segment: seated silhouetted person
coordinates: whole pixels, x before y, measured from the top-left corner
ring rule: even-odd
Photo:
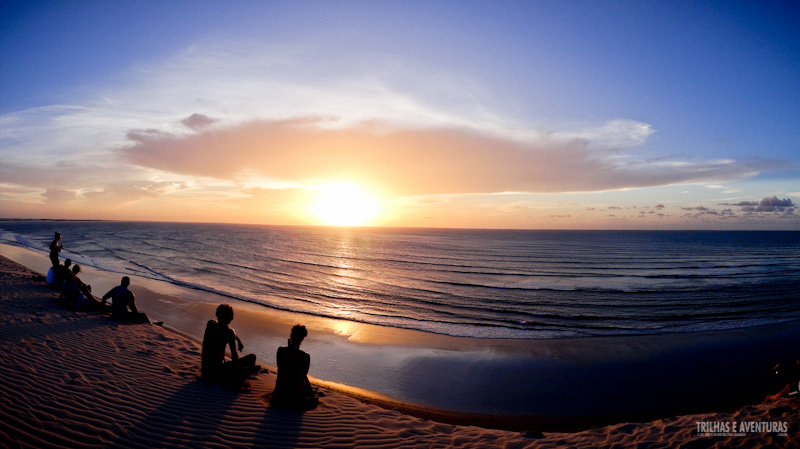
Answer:
[[[64,282],[71,273],[71,266],[72,262],[71,259],[65,259],[64,264],[59,266],[55,273],[54,287],[62,290]]]
[[[78,276],[81,271],[80,265],[75,264],[70,272],[68,272],[64,280],[59,300],[63,301],[69,308],[92,310],[101,310],[102,306],[101,302],[93,296],[90,285],[84,283]]]
[[[236,347],[238,342],[239,350],[244,348],[235,331],[229,325],[232,321],[234,316],[232,307],[226,304],[222,304],[217,308],[216,313],[217,320],[209,320],[203,338],[201,375],[203,379],[226,384],[235,389],[243,389],[245,378],[261,369],[255,363],[257,357],[253,354],[249,354],[240,358]],[[231,361],[225,361],[226,346],[230,348]]]
[[[292,328],[288,346],[279,348],[277,352],[277,361],[278,369],[276,385],[271,397],[271,405],[278,407],[305,410],[315,405],[318,401],[316,394],[312,388],[307,376],[310,364],[310,356],[299,348],[308,333],[304,325],[296,325]]]
[[[56,279],[57,272],[61,270],[62,265],[58,264],[50,267],[48,272],[45,278],[48,287],[53,288],[57,288],[55,283]]]
[[[145,313],[139,312],[136,306],[134,293],[129,290],[130,278],[126,276],[121,279],[121,284],[113,288],[102,297],[102,305],[105,306],[108,299],[112,299],[111,306],[111,314],[112,318],[123,321],[137,323],[149,323],[151,322]]]
[[[49,287],[60,291],[63,287],[63,284],[66,277],[71,274],[70,267],[71,263],[71,259],[66,259],[63,265],[59,264],[56,266],[52,266],[49,270],[46,277],[46,281]]]

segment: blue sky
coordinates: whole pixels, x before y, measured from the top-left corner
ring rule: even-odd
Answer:
[[[282,224],[315,224],[303,208],[328,181],[354,182],[377,195],[385,211],[372,225],[544,228],[749,229],[800,229],[800,38],[800,6],[792,2],[614,2],[563,1],[497,2],[6,2],[2,3],[0,94],[0,216],[252,222]]]

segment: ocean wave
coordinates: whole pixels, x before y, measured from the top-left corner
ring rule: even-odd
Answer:
[[[618,293],[645,293],[671,291],[701,291],[714,290],[707,286],[668,284],[663,283],[655,285],[620,285],[609,283],[602,284],[596,281],[593,285],[566,284],[557,282],[535,281],[528,281],[513,283],[490,283],[429,280],[427,281],[437,284],[458,287],[504,290],[533,291],[568,292],[595,292]],[[720,287],[718,288],[743,288],[747,285]]]
[[[460,236],[456,246],[444,230],[416,240],[407,238],[394,240],[390,231],[369,246],[343,252],[340,247],[350,240],[331,242],[325,230],[268,228],[272,238],[267,241],[255,226],[246,233],[233,232],[225,225],[59,223],[71,240],[68,255],[78,263],[106,271],[130,274],[195,290],[291,312],[472,338],[572,338],[585,336],[685,332],[746,327],[800,318],[800,306],[787,299],[795,296],[800,258],[790,250],[742,250],[733,242],[728,250],[702,251],[686,246],[654,256],[651,250],[627,246],[625,251],[609,251],[615,241],[601,242],[606,247],[586,252],[582,245],[599,245],[590,238],[569,248],[543,240],[523,253],[513,245],[487,249],[485,242],[471,243]],[[51,223],[16,223],[12,230],[0,229],[0,241],[44,252],[52,234]],[[496,232],[494,241],[502,241],[503,232]]]

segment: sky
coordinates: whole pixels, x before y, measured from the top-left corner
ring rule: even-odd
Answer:
[[[583,1],[148,1],[3,1],[0,5],[0,218],[35,218],[218,222],[287,225],[338,225],[542,229],[800,229],[800,6],[797,2]]]

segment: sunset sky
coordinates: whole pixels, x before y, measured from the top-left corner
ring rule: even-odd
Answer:
[[[58,2],[5,0],[0,7],[0,218],[46,218],[446,227],[584,229],[800,229],[800,5],[796,1],[708,2],[670,1],[233,1],[100,1]]]

